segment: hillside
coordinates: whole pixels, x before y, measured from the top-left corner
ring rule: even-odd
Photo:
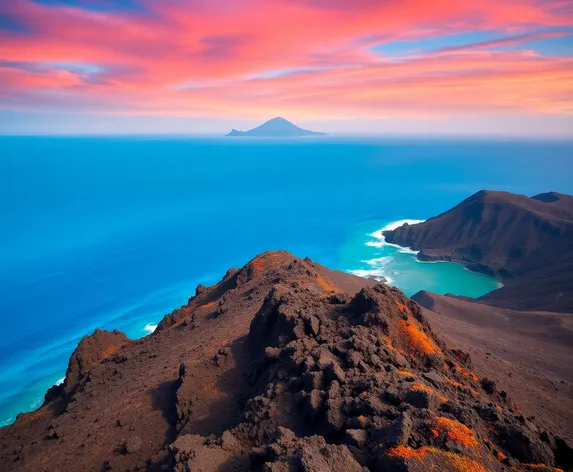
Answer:
[[[444,213],[417,225],[406,225],[383,233],[387,241],[420,251],[418,257],[422,260],[447,260],[460,262],[470,269],[495,275],[505,283],[505,287],[486,296],[484,300],[500,306],[522,309],[535,309],[557,311],[573,311],[573,285],[571,278],[573,263],[573,197],[554,193],[541,194],[531,198],[526,196],[494,191],[480,191]]]
[[[459,297],[439,295],[422,291],[411,297],[427,310],[423,312],[433,328],[453,344],[470,353],[476,373],[493,379],[504,388],[519,405],[526,417],[534,415],[543,426],[573,440],[573,428],[570,413],[573,409],[573,366],[570,361],[573,356],[573,316],[566,314],[535,311],[521,311],[493,307]]]
[[[419,306],[396,289],[325,268],[307,259],[299,259],[285,252],[269,252],[256,257],[240,270],[231,269],[215,287],[199,286],[188,304],[165,317],[153,335],[131,342],[120,333],[99,331],[84,338],[71,358],[64,385],[49,390],[45,405],[36,412],[20,415],[14,425],[0,429],[0,469],[19,471],[105,470],[260,471],[372,471],[552,471],[554,467],[572,468],[572,452],[565,440],[544,429],[534,418],[525,418],[513,400],[493,381],[475,375],[469,355],[447,345],[431,330]]]

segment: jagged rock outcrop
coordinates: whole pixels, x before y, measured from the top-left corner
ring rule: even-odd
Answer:
[[[86,336],[81,340],[76,349],[70,358],[63,387],[65,396],[73,393],[77,387],[79,383],[91,369],[113,354],[124,345],[129,342],[128,338],[122,333],[116,330],[112,332],[96,329],[92,335]]]
[[[473,374],[470,356],[445,344],[430,328],[419,306],[396,289],[325,268],[307,259],[302,260],[282,251],[259,255],[239,271],[231,271],[214,287],[200,287],[188,304],[167,317],[153,336],[123,345],[117,359],[107,358],[91,367],[83,362],[83,379],[64,411],[56,411],[53,401],[0,432],[0,468],[27,471],[75,470],[186,471],[397,471],[521,471],[569,467],[572,452],[565,440],[539,428],[532,418],[524,418],[516,404],[494,383]]]

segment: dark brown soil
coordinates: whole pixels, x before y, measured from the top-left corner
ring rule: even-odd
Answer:
[[[283,251],[260,254],[241,270],[232,270],[214,287],[199,287],[187,305],[165,317],[154,335],[129,343],[120,333],[98,332],[82,341],[71,359],[64,388],[51,389],[45,405],[36,412],[20,415],[14,425],[0,429],[0,470],[29,471],[248,471],[430,471],[552,471],[553,467],[572,468],[572,453],[557,423],[556,433],[546,427],[552,423],[526,417],[499,383],[475,375],[470,356],[445,344],[430,328],[419,306],[395,289],[327,269],[307,259],[301,260]]]

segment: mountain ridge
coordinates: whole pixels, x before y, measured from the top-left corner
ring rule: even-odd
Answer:
[[[128,340],[120,333],[97,332],[83,339],[71,358],[63,389],[51,392],[43,407],[34,412],[17,416],[16,424],[0,429],[0,469],[17,471],[87,470],[154,471],[322,471],[335,470],[383,472],[397,470],[416,472],[437,468],[444,471],[507,472],[511,466],[517,471],[553,471],[555,466],[569,467],[570,449],[565,440],[537,425],[535,419],[520,418],[520,408],[494,383],[473,373],[470,355],[447,345],[431,328],[418,305],[396,289],[327,268],[308,259],[300,259],[284,251],[262,253],[240,269],[230,269],[216,286],[199,286],[187,304],[164,317],[155,333],[139,340]]]

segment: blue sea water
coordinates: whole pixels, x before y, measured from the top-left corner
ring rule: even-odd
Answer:
[[[422,264],[408,251],[384,244],[377,231],[401,219],[424,219],[448,209],[479,189],[497,189],[532,195],[546,190],[573,193],[573,143],[565,142],[374,138],[319,138],[286,141],[212,138],[136,137],[77,138],[43,137],[0,137],[0,425],[12,422],[18,412],[39,407],[44,391],[64,376],[68,359],[80,338],[97,328],[118,328],[134,339],[150,332],[163,315],[186,302],[198,283],[216,283],[228,268],[241,266],[256,254],[268,249],[286,249],[297,255],[308,256],[325,265],[367,276],[384,276],[410,295],[421,289],[477,296],[497,287],[497,281],[452,263]]]

